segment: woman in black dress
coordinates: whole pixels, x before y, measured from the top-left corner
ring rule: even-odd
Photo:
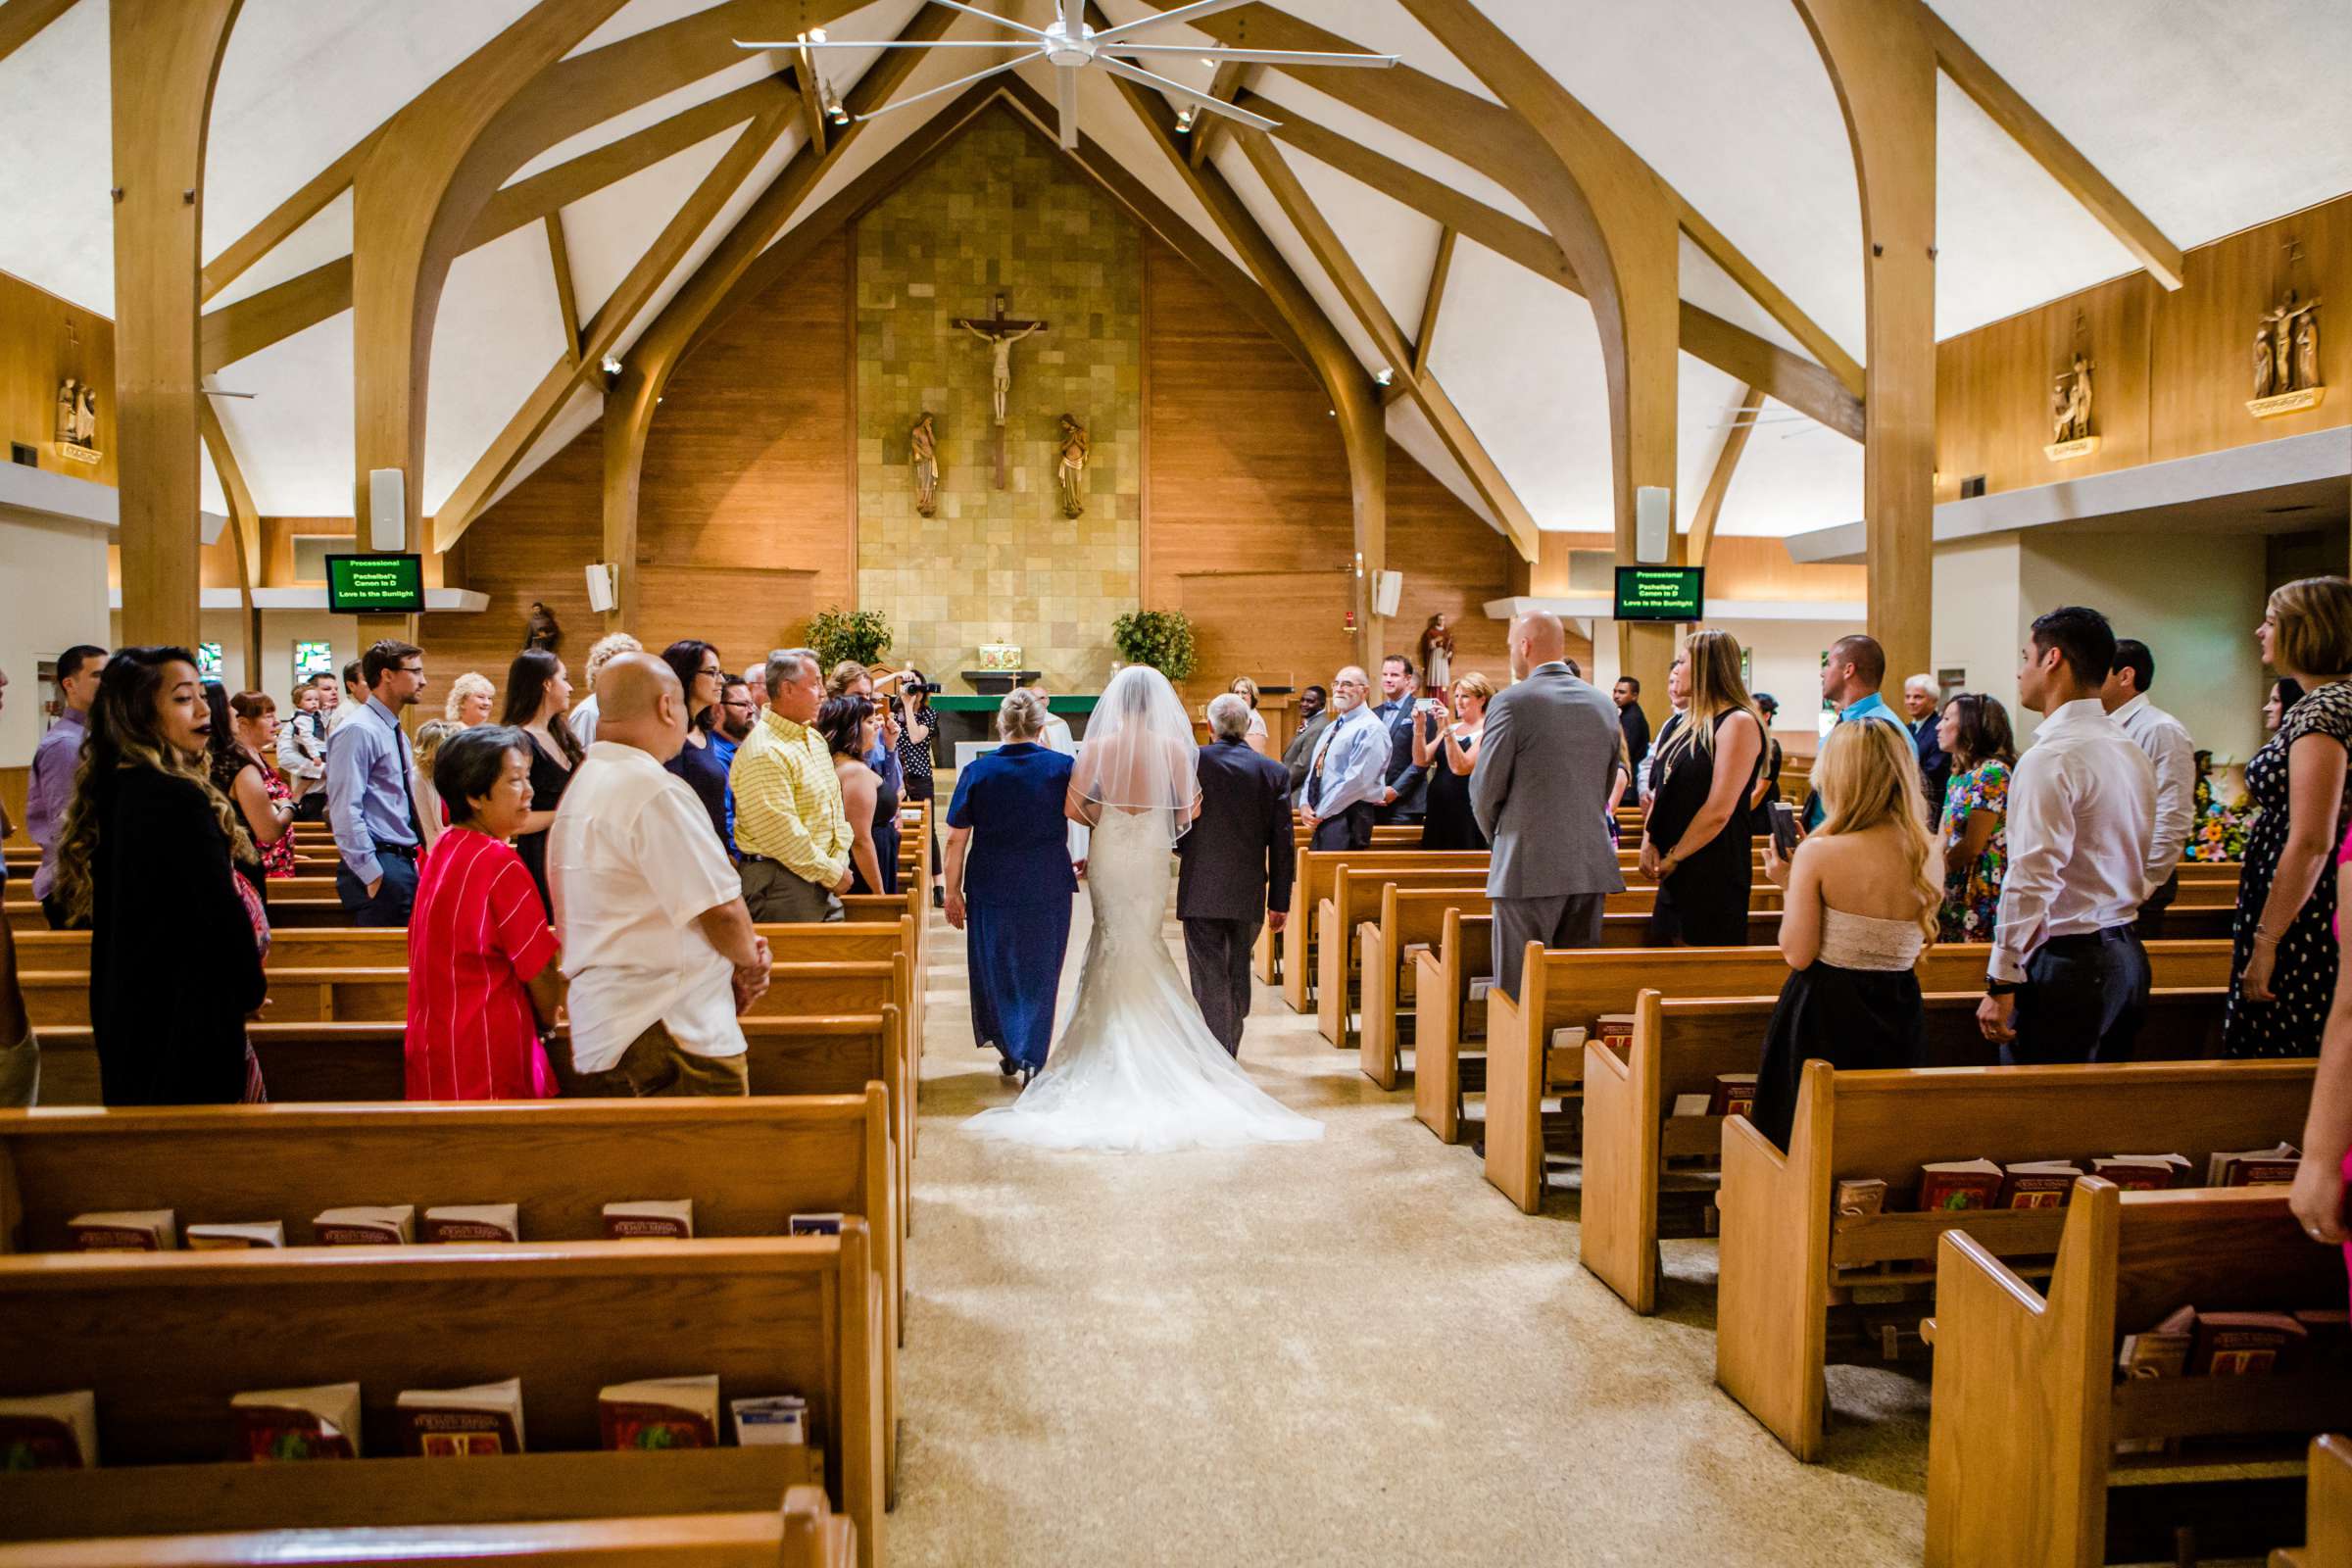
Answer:
[[[106,665],[92,710],[75,788],[62,827],[55,895],[75,919],[91,920],[90,1011],[105,1104],[231,1103],[260,1097],[260,1080],[246,1041],[245,1020],[266,999],[263,957],[268,930],[259,903],[231,868],[254,851],[229,800],[209,783],[205,766],[210,719],[192,653],[172,646],[121,649]]]
[[[544,907],[553,919],[552,896],[546,860],[548,833],[564,791],[585,751],[564,722],[571,696],[565,665],[553,652],[531,648],[516,656],[510,667],[502,724],[521,729],[532,739],[530,775],[532,806],[514,844],[538,888]]]
[[[1690,697],[1684,721],[1659,747],[1651,764],[1651,800],[1640,859],[1641,871],[1657,882],[1655,923],[1671,920],[1682,946],[1745,946],[1752,872],[1748,803],[1763,754],[1763,728],[1740,675],[1740,648],[1729,633],[1710,629],[1693,633],[1681,657]]]
[[[878,741],[883,711],[870,698],[845,694],[825,700],[813,725],[826,742],[842,788],[843,806],[854,835],[851,851],[852,894],[898,893],[899,790],[866,760]]]
[[[1826,738],[1812,777],[1827,816],[1785,862],[1766,838],[1766,876],[1787,891],[1779,946],[1791,968],[1769,1025],[1750,1122],[1779,1147],[1788,1148],[1804,1063],[1819,1057],[1840,1070],[1919,1066],[1924,1053],[1924,1012],[1915,967],[1919,955],[1936,934],[1941,890],[1931,869],[1934,848],[1917,807],[1922,789],[1916,752],[1907,731],[1893,724],[1861,722],[1839,725]]]
[[[1771,806],[1781,800],[1784,754],[1781,743],[1771,737],[1770,730],[1778,710],[1777,700],[1769,694],[1757,693],[1753,696],[1757,713],[1764,730],[1764,760],[1755,786],[1748,796],[1749,827],[1752,835],[1765,836],[1771,833]]]
[[[1422,849],[1486,851],[1490,844],[1477,823],[1468,792],[1494,686],[1484,674],[1472,671],[1455,682],[1451,692],[1454,721],[1438,730],[1439,715],[1429,707],[1417,706],[1414,717],[1413,754],[1415,766],[1428,770]]]
[[[2225,1054],[2233,1057],[2316,1056],[2337,980],[2336,879],[2327,873],[2345,822],[2348,749],[2352,746],[2352,583],[2340,577],[2313,577],[2289,583],[2273,592],[2256,636],[2265,660],[2282,678],[2294,677],[2306,691],[2246,766],[2246,787],[2260,809],[2248,831],[2233,929],[2233,980],[2223,1026]]]
[[[893,688],[893,699],[901,705],[901,720],[897,751],[901,764],[905,798],[909,801],[932,801],[935,795],[933,735],[934,717],[929,702],[929,684],[924,671],[908,665]],[[944,866],[941,858],[935,809],[929,831],[929,864],[932,868],[932,901],[935,907],[944,906]]]
[[[717,649],[699,639],[686,639],[671,643],[661,656],[679,680],[686,699],[688,725],[684,747],[664,767],[685,781],[703,804],[722,846],[728,846],[728,767],[711,737],[726,675]]]

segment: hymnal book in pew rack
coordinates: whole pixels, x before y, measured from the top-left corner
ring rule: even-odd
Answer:
[[[719,1378],[713,1375],[640,1380],[604,1387],[597,1396],[603,1447],[610,1449],[671,1449],[718,1447]]]
[[[691,1239],[694,1235],[692,1200],[659,1200],[611,1201],[602,1207],[603,1233],[608,1240],[640,1239]]]
[[[361,1386],[354,1382],[311,1387],[247,1392],[234,1395],[229,1401],[236,1432],[236,1456],[258,1462],[276,1462],[357,1458],[361,1456]]]
[[[499,1203],[434,1206],[423,1211],[422,1240],[429,1244],[467,1243],[514,1243],[519,1241],[518,1203]]]
[[[75,1215],[68,1221],[68,1229],[76,1250],[88,1252],[153,1251],[179,1248],[174,1210],[166,1209],[96,1211]]]
[[[426,1457],[482,1457],[523,1452],[523,1414],[520,1379],[513,1378],[496,1383],[450,1390],[403,1390],[395,1399],[405,1454]]]
[[[416,1211],[413,1204],[366,1205],[331,1208],[318,1213],[312,1222],[316,1245],[399,1245],[414,1242]]]
[[[283,1223],[278,1221],[223,1223],[191,1223],[184,1229],[187,1248],[194,1250],[220,1250],[282,1249],[285,1245]]]
[[[0,1398],[0,1474],[44,1469],[97,1468],[98,1456],[94,1391],[83,1390],[55,1395]]]

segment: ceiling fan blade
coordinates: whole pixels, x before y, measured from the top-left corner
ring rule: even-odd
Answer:
[[[735,41],[738,47],[748,50],[802,50],[981,49],[1036,48],[1035,40],[1020,38],[986,40],[946,39],[926,40],[894,39],[889,40],[828,40]]]
[[[1055,68],[1058,106],[1058,130],[1060,147],[1068,151],[1075,151],[1079,143],[1078,118],[1079,114],[1079,67]]]
[[[1193,3],[1106,29],[1097,34],[1095,40],[1099,45],[1112,41],[1144,27],[1170,23],[1188,23],[1239,7],[1251,0],[1197,0]]]
[[[1229,48],[1214,45],[1201,47],[1172,44],[1120,43],[1099,47],[1099,52],[1121,56],[1153,55],[1191,56],[1221,64],[1229,62],[1272,65],[1278,67],[1350,67],[1391,68],[1400,63],[1400,56],[1390,55]]]
[[[1261,130],[1275,129],[1279,122],[1239,108],[1222,100],[1108,55],[1098,54],[1096,63],[1106,71],[1185,99],[1202,108]]]
[[[1032,50],[1018,59],[998,64],[906,98],[891,101],[876,109],[854,117],[860,122],[872,120],[882,115],[915,105],[928,99],[947,94],[988,77],[1013,70],[1033,59],[1039,58],[1039,52]]]

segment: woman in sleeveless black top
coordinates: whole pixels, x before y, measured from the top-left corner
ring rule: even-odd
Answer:
[[[1740,649],[1730,633],[1706,629],[1692,635],[1684,653],[1690,695],[1689,717],[1652,762],[1652,800],[1642,854],[1642,870],[1658,880],[1657,914],[1661,923],[1670,917],[1684,946],[1745,946],[1752,867],[1748,803],[1763,756],[1763,730],[1740,676]]]
[[[1491,846],[1479,828],[1471,803],[1469,785],[1493,689],[1486,676],[1474,671],[1455,682],[1449,695],[1457,722],[1442,726],[1438,715],[1422,708],[1414,713],[1414,760],[1428,775],[1421,846],[1422,850],[1484,851]]]

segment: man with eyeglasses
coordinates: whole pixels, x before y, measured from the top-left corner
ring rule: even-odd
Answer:
[[[734,758],[741,743],[748,738],[758,720],[759,709],[753,699],[752,688],[746,681],[730,677],[724,682],[710,738],[713,754],[722,768],[731,772]],[[731,854],[734,846],[734,799],[730,783],[725,798],[725,835]]]
[[[330,819],[341,861],[335,877],[339,899],[357,926],[368,927],[407,926],[414,904],[422,837],[411,786],[414,760],[400,722],[400,710],[416,703],[427,685],[420,648],[389,638],[371,645],[359,663],[368,700],[327,739],[327,791]]]
[[[1339,671],[1330,688],[1335,718],[1316,747],[1299,796],[1299,819],[1310,828],[1310,848],[1317,850],[1360,850],[1370,845],[1375,809],[1388,791],[1384,774],[1391,754],[1387,726],[1365,704],[1370,684],[1363,668],[1350,665]]]

